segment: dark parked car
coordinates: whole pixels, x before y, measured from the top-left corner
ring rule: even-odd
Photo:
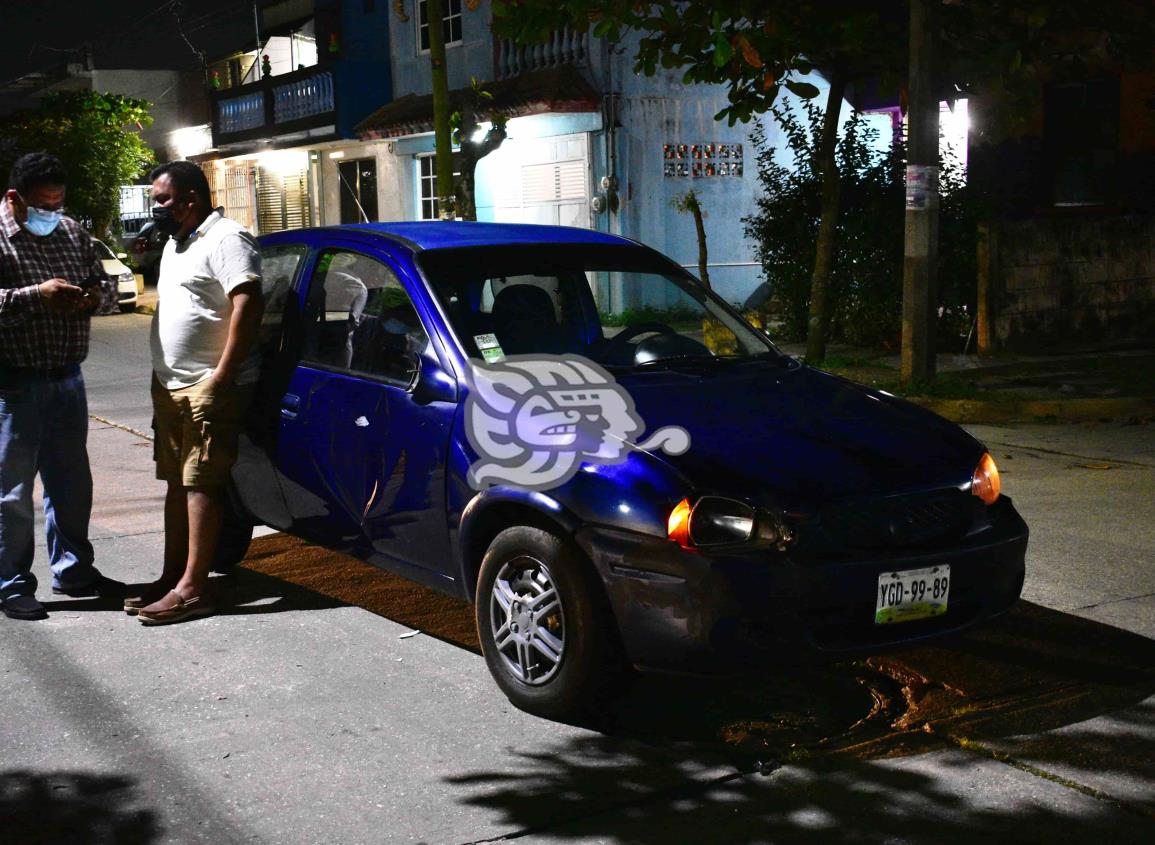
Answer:
[[[986,448],[957,426],[885,393],[840,380],[786,356],[677,264],[643,245],[594,231],[540,226],[435,222],[361,225],[285,232],[262,237],[268,307],[263,333],[265,370],[236,471],[234,505],[246,517],[336,548],[473,602],[485,658],[498,685],[515,704],[534,713],[564,717],[591,707],[612,690],[624,666],[707,673],[743,670],[770,662],[831,659],[952,633],[1003,612],[1015,602],[1023,585],[1027,527],[999,486],[997,470]],[[243,554],[249,532],[244,528],[222,547],[222,564]]]

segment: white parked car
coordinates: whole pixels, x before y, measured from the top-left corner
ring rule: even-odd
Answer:
[[[139,295],[143,292],[143,281],[137,278],[129,267],[123,263],[122,259],[128,258],[125,253],[113,253],[109,247],[97,238],[92,239],[99,259],[107,276],[117,282],[118,292],[118,306],[120,311],[127,313],[135,310]],[[111,313],[111,311],[104,311],[103,313]]]

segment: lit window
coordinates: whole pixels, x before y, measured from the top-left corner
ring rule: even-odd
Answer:
[[[436,175],[436,160],[434,155],[418,156],[419,220],[437,220],[439,213],[439,204],[437,198]],[[454,171],[453,175],[455,179],[460,175],[457,155],[454,154]]]
[[[443,0],[443,32],[446,46],[462,43],[462,15],[461,0]],[[426,0],[418,0],[418,50],[423,53],[429,51],[429,39],[427,5]]]

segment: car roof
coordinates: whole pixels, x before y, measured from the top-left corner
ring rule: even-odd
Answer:
[[[354,224],[331,228],[335,230],[347,230],[380,235],[405,242],[414,250],[428,250],[501,245],[546,244],[599,244],[636,245],[633,241],[593,230],[571,227],[543,225],[455,221],[411,221],[405,222]]]

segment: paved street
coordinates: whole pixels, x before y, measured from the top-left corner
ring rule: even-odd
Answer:
[[[713,689],[697,681],[646,680],[624,705],[613,735],[537,719],[508,705],[469,643],[427,633],[411,636],[403,614],[388,614],[254,569],[236,576],[238,604],[215,617],[177,626],[146,629],[112,605],[50,598],[42,537],[35,566],[52,616],[44,623],[1,621],[0,836],[6,842],[474,843],[513,839],[535,843],[980,842],[1155,841],[1155,432],[1151,425],[1098,425],[971,427],[1000,461],[1004,486],[1032,528],[1023,606],[988,633],[878,661],[768,680],[760,687]],[[95,321],[92,355],[85,367],[91,411],[90,449],[97,486],[92,535],[103,571],[126,581],[150,580],[160,561],[162,485],[152,478],[148,396],[147,316],[117,315]],[[773,762],[767,775],[750,771],[754,760]],[[360,566],[329,556],[334,571]]]

